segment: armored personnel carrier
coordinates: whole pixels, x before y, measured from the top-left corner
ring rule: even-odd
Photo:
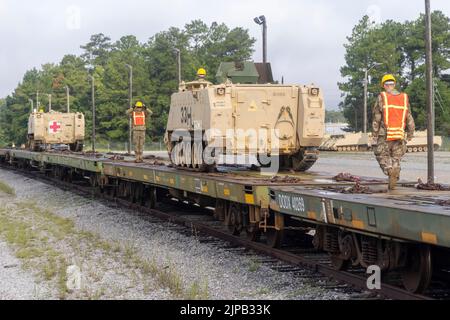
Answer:
[[[34,111],[29,115],[28,128],[28,149],[35,151],[40,151],[42,150],[58,144],[64,144],[68,145],[70,150],[76,152],[80,152],[83,150],[83,146],[85,135],[85,121],[83,113],[62,113],[53,111],[45,112]]]
[[[266,155],[278,159],[280,168],[298,171],[305,171],[312,167],[318,158],[318,150],[324,135],[325,107],[321,89],[313,85],[285,85],[266,83],[267,79],[272,79],[270,65],[258,64],[251,62],[242,63],[222,63],[216,76],[220,84],[216,85],[203,79],[187,83],[182,82],[177,93],[172,94],[165,139],[171,161],[175,166],[192,168],[198,171],[204,171],[216,165],[217,154],[256,156],[261,166],[267,165],[260,155]]]

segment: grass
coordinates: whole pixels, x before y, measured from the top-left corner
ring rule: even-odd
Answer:
[[[11,196],[15,196],[15,192],[14,188],[11,187],[7,184],[1,181],[0,182],[0,192],[2,192],[6,194]]]
[[[261,266],[261,263],[259,261],[253,260],[250,262],[249,269],[250,272],[255,272],[259,270]]]
[[[13,250],[15,256],[21,260],[24,267],[30,269],[43,280],[53,284],[60,299],[72,298],[74,297],[67,287],[67,261],[82,261],[93,266],[94,273],[85,271],[87,286],[94,282],[99,289],[92,289],[86,286],[76,294],[82,294],[77,298],[100,299],[106,292],[104,285],[110,285],[101,282],[108,267],[108,261],[113,261],[122,265],[130,282],[133,287],[142,287],[144,292],[149,292],[155,285],[161,288],[168,289],[172,296],[182,299],[209,299],[208,284],[196,281],[189,283],[182,278],[175,265],[169,262],[158,264],[155,259],[149,260],[141,257],[135,244],[128,242],[123,245],[115,241],[108,241],[90,232],[77,230],[73,221],[59,216],[47,209],[39,207],[35,201],[18,202],[13,200],[0,209],[0,235]]]

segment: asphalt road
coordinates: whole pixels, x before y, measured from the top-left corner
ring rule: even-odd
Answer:
[[[369,152],[359,153],[342,153],[322,152],[318,161],[310,171],[333,173],[348,172],[355,175],[359,175],[384,178],[385,177],[380,168],[373,153]],[[420,177],[423,181],[427,180],[427,153],[408,153],[403,158],[401,164],[402,169],[401,176],[401,180],[413,181],[417,181]],[[450,152],[435,152],[435,182],[440,183],[450,184]]]
[[[321,152],[319,160],[310,171],[313,172],[323,172],[335,175],[342,172],[348,172],[354,175],[368,176],[372,177],[385,178],[372,152],[351,153]],[[416,182],[420,177],[423,181],[427,181],[427,153],[409,153],[404,156],[401,164],[402,168],[401,176],[401,180],[405,180],[411,182]],[[450,184],[450,152],[435,152],[435,182],[439,183]],[[159,157],[168,158],[166,152],[151,152]]]

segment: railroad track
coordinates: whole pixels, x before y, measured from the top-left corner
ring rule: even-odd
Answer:
[[[1,167],[5,169],[20,173],[27,177],[55,185],[61,189],[73,192],[83,196],[94,197],[104,201],[107,206],[116,205],[133,210],[141,215],[145,213],[149,218],[154,217],[161,220],[170,222],[181,227],[178,231],[199,236],[205,241],[215,242],[211,237],[227,242],[239,250],[251,250],[263,255],[273,257],[268,262],[282,261],[288,265],[280,266],[289,272],[298,272],[302,267],[310,271],[309,277],[315,277],[318,273],[326,277],[330,277],[339,283],[326,285],[324,287],[335,288],[341,288],[345,290],[350,286],[360,292],[370,293],[370,298],[404,300],[450,299],[450,288],[439,288],[434,291],[430,289],[427,295],[415,294],[394,285],[382,283],[381,289],[368,292],[367,285],[367,276],[363,270],[359,269],[347,271],[338,271],[333,268],[327,254],[316,252],[308,248],[292,248],[288,247],[279,249],[272,248],[263,243],[249,240],[245,237],[232,235],[222,224],[207,214],[206,209],[195,207],[197,214],[193,214],[192,206],[188,206],[186,203],[167,199],[159,205],[159,209],[154,209],[100,192],[89,185],[88,180],[71,183],[50,177],[38,171],[31,171],[5,166]]]

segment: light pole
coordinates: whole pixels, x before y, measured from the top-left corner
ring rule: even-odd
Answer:
[[[39,91],[37,91],[36,94],[36,107],[39,111]]]
[[[176,53],[177,57],[177,61],[178,83],[180,84],[182,82],[181,71],[181,50],[177,48],[175,48],[174,51]]]
[[[67,113],[70,113],[70,90],[69,86],[66,85],[65,87],[66,91],[67,103]]]
[[[132,107],[132,101],[133,95],[132,91],[133,81],[133,68],[131,65],[127,64],[125,65],[129,70],[129,105],[131,109]],[[129,132],[128,150],[128,154],[131,154],[132,136],[132,120],[130,117],[129,122]]]
[[[264,15],[254,18],[254,22],[259,25],[262,25],[263,31],[263,63],[267,63],[267,21]]]
[[[368,77],[370,70],[371,70],[376,67],[381,65],[384,63],[375,63],[369,68],[365,68],[364,87],[364,101],[363,120],[363,133],[367,133],[367,113],[368,105],[367,107],[368,101],[367,103],[368,97]]]
[[[51,112],[52,110],[52,95],[50,94],[48,94],[48,101],[49,105],[48,112]]]
[[[435,117],[433,95],[434,97],[433,82],[433,77],[432,44],[432,38],[431,15],[430,0],[425,0],[425,25],[426,33],[425,37],[426,49],[426,89],[427,93],[426,97],[427,113],[427,134],[428,156],[428,184],[434,184],[434,144],[433,140],[435,131]]]
[[[95,98],[95,78],[91,75],[89,75],[89,79],[91,80],[92,87],[91,91],[92,111],[92,150],[94,155],[95,155],[95,151],[96,131],[96,117]]]
[[[31,113],[35,112],[34,111],[34,103],[32,99],[28,99],[28,100],[31,104]]]

